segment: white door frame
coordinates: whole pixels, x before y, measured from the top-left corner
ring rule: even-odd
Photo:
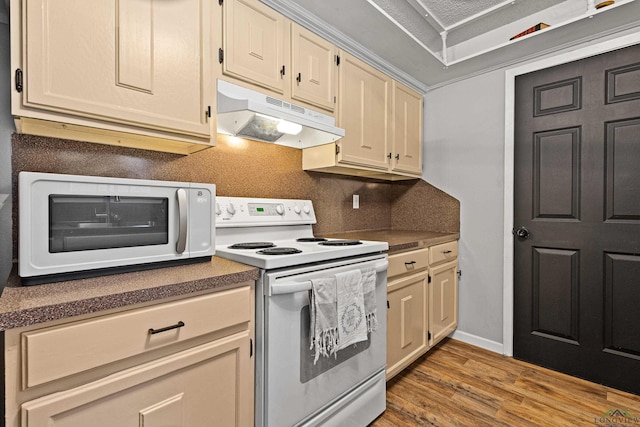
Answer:
[[[555,66],[640,43],[640,32],[631,34],[564,53],[506,70],[505,75],[505,134],[504,157],[504,236],[503,307],[503,354],[513,356],[513,325],[514,321],[513,308],[514,285],[513,278],[513,246],[514,242],[512,232],[514,226],[513,222],[514,184],[514,146],[515,76]]]

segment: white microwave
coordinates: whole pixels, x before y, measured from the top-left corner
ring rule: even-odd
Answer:
[[[215,227],[214,223],[215,185],[210,184],[24,172],[20,172],[18,181],[19,209],[19,248],[18,271],[24,284],[35,284],[142,269],[210,260],[215,251]]]

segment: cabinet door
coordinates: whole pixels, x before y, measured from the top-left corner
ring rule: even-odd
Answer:
[[[334,111],[335,83],[337,79],[336,50],[334,45],[296,24],[292,24],[292,76],[291,80],[292,88],[291,93],[293,98],[319,107],[330,111]]]
[[[394,81],[393,84],[393,102],[392,115],[393,119],[392,158],[392,171],[411,173],[418,175],[422,175],[422,96],[410,89]]]
[[[224,12],[223,25],[223,40],[224,50],[223,73],[284,94],[285,82],[283,71],[286,72],[285,64],[288,59],[288,49],[285,53],[285,46],[288,41],[285,37],[285,21],[283,16],[256,0],[230,0],[223,3]]]
[[[210,136],[211,130],[206,113],[213,100],[211,76],[211,2],[206,0],[164,0],[160,2],[149,0],[106,0],[97,2],[78,0],[22,0],[22,47],[25,85],[22,100],[23,106],[103,120],[205,137]]]
[[[427,350],[427,271],[391,281],[388,285],[387,336],[387,379],[391,378]]]
[[[158,427],[253,426],[253,375],[249,332],[246,331],[133,368],[118,373],[89,384],[36,399],[22,405],[23,427],[74,427],[81,426],[104,427]]]
[[[429,344],[433,346],[457,328],[457,261],[453,261],[431,269],[429,270],[431,281],[429,284],[429,328],[431,335]]]
[[[340,149],[337,160],[341,163],[354,164],[382,170],[389,170],[389,153],[391,133],[390,128],[390,109],[391,79],[387,76],[349,54],[342,52],[339,68],[338,114],[338,125],[345,129],[347,135],[338,141]]]

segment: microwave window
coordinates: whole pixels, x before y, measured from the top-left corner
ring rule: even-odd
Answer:
[[[168,198],[141,197],[49,195],[49,252],[54,253],[168,244]]]

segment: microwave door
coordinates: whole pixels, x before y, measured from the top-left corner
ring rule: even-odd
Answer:
[[[49,252],[53,253],[159,245],[167,244],[169,240],[169,205],[167,197],[108,196],[59,195],[49,195],[50,226],[49,231]]]

